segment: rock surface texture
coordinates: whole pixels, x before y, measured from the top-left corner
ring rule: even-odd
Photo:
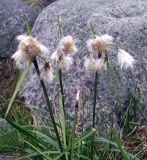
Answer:
[[[86,44],[87,39],[92,38],[92,33],[90,30],[90,21],[94,25],[97,35],[108,34],[114,37],[114,42],[122,48],[130,53],[137,61],[133,70],[126,70],[128,71],[121,70],[116,61],[116,50],[109,48],[110,53],[109,55],[118,78],[119,85],[115,85],[121,92],[125,99],[129,87],[131,88],[135,80],[138,81],[138,86],[141,92],[141,106],[144,114],[145,114],[147,91],[147,79],[146,75],[147,63],[147,20],[147,1],[145,0],[108,0],[59,0],[44,9],[37,19],[32,29],[33,35],[37,37],[42,43],[48,47],[50,51],[47,57],[50,57],[51,53],[56,49],[59,39],[57,20],[57,14],[61,17],[64,35],[72,35],[76,39],[78,50],[77,54],[74,57],[74,64],[69,71],[63,73],[63,85],[65,94],[66,110],[72,118],[73,115],[75,98],[78,89],[82,89],[84,98],[86,102],[84,107],[89,115],[86,116],[90,118],[93,101],[93,93],[94,73],[86,72],[83,66],[84,60],[83,60],[88,51]],[[106,72],[100,73],[98,88],[99,94],[97,106],[98,113],[105,111],[109,114],[110,108],[117,109],[117,105],[116,98],[113,93],[115,89],[108,79]],[[43,109],[47,106],[42,96],[43,94],[40,88],[37,75],[31,71],[25,81],[22,89],[20,95],[24,97],[26,103],[35,107]],[[52,93],[53,85],[48,85],[50,97],[51,99],[53,97]],[[98,121],[101,121],[100,116]]]
[[[38,11],[40,12],[42,9],[54,2],[58,0],[33,0],[32,2],[32,6]]]
[[[25,24],[24,15],[27,15],[29,20],[30,25],[32,26],[34,22],[37,17],[37,12],[32,9],[28,6],[23,3],[19,0],[1,0],[0,3],[0,42],[1,49],[0,52],[0,57],[10,57],[16,49],[17,43],[15,39],[17,35],[24,33],[25,29]]]
[[[6,155],[8,156],[4,155],[2,156],[1,154],[0,156],[0,160],[16,160],[18,158],[14,156],[10,156]]]

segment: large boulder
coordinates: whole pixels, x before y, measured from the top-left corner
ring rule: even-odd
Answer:
[[[142,108],[145,108],[146,102],[147,85],[146,74],[147,61],[146,57],[147,45],[146,47],[147,39],[147,0],[122,0],[124,1],[116,0],[59,0],[44,9],[37,19],[32,30],[34,36],[38,38],[41,42],[49,48],[50,52],[48,55],[49,58],[51,54],[56,49],[59,39],[57,19],[57,14],[61,17],[64,35],[71,35],[77,40],[78,52],[74,58],[74,64],[69,71],[63,73],[63,85],[65,94],[66,110],[72,117],[73,113],[76,93],[79,88],[83,90],[86,110],[91,114],[93,99],[93,91],[94,73],[85,72],[83,65],[83,57],[87,54],[88,50],[86,44],[87,39],[92,38],[92,33],[90,30],[90,21],[95,26],[95,30],[98,36],[105,33],[114,37],[114,42],[122,48],[129,52],[137,61],[133,70],[129,70],[127,71],[121,70],[116,61],[116,51],[111,48],[110,51],[110,57],[118,79],[118,85],[109,85],[109,81],[106,75],[106,71],[100,74],[98,89],[99,95],[97,106],[99,111],[107,111],[112,110],[109,108],[116,108],[117,106],[116,100],[113,96],[114,92],[116,86],[125,98],[128,92],[128,88],[133,86],[134,80],[139,82],[137,84],[141,91],[141,104]],[[40,88],[38,77],[32,70],[26,79],[22,88],[20,95],[24,97],[26,103],[35,107],[42,109],[46,107],[46,103],[42,97],[43,94]],[[53,86],[50,84],[47,88],[49,89],[50,99],[53,96],[52,91]]]
[[[0,57],[10,57],[16,49],[17,42],[15,40],[16,36],[23,33],[26,29],[25,24],[24,15],[28,16],[29,22],[31,26],[32,26],[37,17],[37,12],[28,6],[23,3],[19,0],[1,0],[0,3],[0,42],[1,49],[0,52]]]

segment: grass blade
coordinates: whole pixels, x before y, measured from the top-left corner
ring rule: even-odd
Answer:
[[[75,142],[74,142],[73,146],[76,146],[77,145],[89,137],[96,132],[96,129],[92,128],[92,129],[84,134]],[[61,157],[69,150],[70,150],[71,146],[70,144],[66,149],[67,150],[64,150],[61,154],[57,156],[54,160],[57,160]]]
[[[28,155],[20,157],[21,158],[17,158],[17,160],[20,160],[25,159],[26,160],[28,158],[35,156],[47,154],[59,154],[61,152],[59,151],[42,151],[44,152],[40,151],[38,152],[40,153],[32,153]]]
[[[8,106],[7,110],[5,114],[5,116],[6,118],[8,114],[15,99],[18,93],[22,83],[23,83],[24,78],[25,78],[28,73],[30,66],[27,66],[24,70],[18,81],[17,86],[16,84],[15,90],[12,96]]]
[[[71,142],[70,153],[70,160],[72,160],[72,158],[73,146],[75,134],[76,130],[76,127],[78,119],[78,110],[79,106],[75,106],[75,113],[73,126],[71,138]]]
[[[118,147],[120,150],[122,156],[122,160],[127,160],[128,159],[123,149],[120,141],[117,135],[116,134],[115,130],[113,129],[115,128],[112,128],[112,132],[114,136],[114,138],[118,146]]]
[[[24,142],[31,146],[31,147],[37,151],[37,152],[48,160],[53,160],[47,156],[38,149],[33,145],[27,141],[25,140]]]
[[[67,148],[67,144],[66,141],[67,143],[66,136],[66,123],[65,118],[63,105],[62,100],[62,94],[59,98],[59,105],[60,113],[60,117],[62,132],[63,136],[64,148],[65,150]],[[67,152],[66,154],[66,159],[68,159]]]
[[[45,144],[34,135],[22,127],[17,124],[13,122],[7,118],[6,120],[12,127],[16,129],[24,135],[28,136],[27,137],[32,139],[39,143],[45,145]]]

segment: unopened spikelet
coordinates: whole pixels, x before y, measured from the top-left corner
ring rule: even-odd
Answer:
[[[51,83],[53,81],[54,77],[53,71],[49,64],[50,63],[45,63],[40,69],[40,78],[47,82]]]
[[[17,67],[22,68],[23,68],[30,64],[35,57],[38,56],[43,55],[41,54],[46,54],[48,50],[46,47],[41,44],[34,38],[30,36],[25,35],[21,35],[17,37],[18,42],[19,40],[18,50],[14,53],[15,54],[11,57],[15,60]]]
[[[118,49],[118,53],[117,56],[118,62],[122,70],[122,68],[125,68],[126,69],[130,67],[131,68],[133,68],[133,65],[135,62],[134,58],[127,52],[121,49]]]
[[[62,38],[59,43],[59,50],[65,54],[65,55],[69,54],[74,53],[78,50],[77,49],[75,45],[74,40],[72,36],[66,36]]]
[[[78,90],[76,97],[76,101],[78,101],[79,103],[80,99],[80,90]]]
[[[100,37],[99,36],[95,36],[95,38],[93,39],[89,39],[87,43],[87,45],[90,51],[94,53],[98,53],[96,54],[104,52],[107,48],[109,44],[110,45],[112,43],[113,39],[114,38],[108,35],[104,35]]]

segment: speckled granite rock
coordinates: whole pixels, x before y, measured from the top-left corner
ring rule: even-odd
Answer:
[[[32,1],[31,6],[34,7],[37,11],[41,12],[43,8],[44,8],[54,2],[58,0],[32,0],[31,3]],[[26,2],[29,4],[30,4],[30,1],[24,0]]]
[[[25,29],[25,27],[24,14],[28,16],[31,27],[37,17],[37,15],[36,11],[35,11],[28,6],[23,3],[19,0],[1,0],[0,3],[0,42],[1,49],[0,52],[0,57],[7,57],[12,55],[16,48],[16,44],[15,37],[21,33],[23,33]]]
[[[63,72],[63,83],[65,95],[66,106],[66,110],[72,118],[74,108],[75,96],[78,89],[81,88],[84,94],[84,99],[86,100],[85,109],[89,114],[88,118],[91,115],[92,105],[94,73],[86,73],[83,67],[83,58],[88,51],[86,47],[86,40],[92,36],[89,27],[89,23],[92,22],[98,35],[106,33],[112,35],[115,39],[115,43],[130,53],[137,61],[133,71],[121,71],[116,63],[115,50],[110,49],[110,57],[113,63],[114,68],[118,74],[118,79],[119,85],[115,87],[119,88],[125,96],[129,87],[132,87],[133,75],[137,81],[138,79],[138,87],[140,88],[142,97],[141,102],[142,108],[146,109],[147,84],[146,70],[147,66],[147,20],[146,22],[147,14],[147,0],[122,0],[124,1],[116,0],[59,0],[44,9],[37,19],[32,30],[34,36],[35,36],[51,50],[48,56],[55,50],[59,39],[57,24],[57,13],[62,18],[62,22],[64,34],[66,35],[70,34],[77,40],[78,52],[73,59],[75,59],[74,64],[68,72]],[[42,92],[40,88],[38,77],[31,72],[26,79],[21,91],[20,95],[25,97],[25,102],[41,109],[45,108],[46,104],[42,96]],[[113,96],[113,88],[111,93],[109,89],[109,81],[106,75],[106,71],[100,74],[99,83],[99,98],[97,106],[97,110],[102,112],[105,111],[109,113],[110,109],[116,107],[116,100]],[[48,87],[51,98],[53,85],[49,85]],[[98,113],[99,123],[103,118],[101,120]],[[110,100],[112,97],[112,104]]]
[[[7,155],[0,155],[0,160],[16,160],[17,158],[18,157],[14,156],[9,155],[11,156]]]

